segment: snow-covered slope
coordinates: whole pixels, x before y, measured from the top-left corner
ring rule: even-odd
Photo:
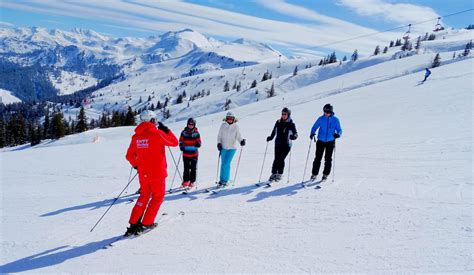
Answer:
[[[68,94],[92,86],[91,83],[114,77],[122,73],[128,73],[127,79],[142,72],[153,69],[155,65],[169,60],[174,66],[172,76],[201,74],[210,71],[226,69],[247,65],[256,64],[272,58],[287,59],[268,45],[250,41],[239,40],[232,42],[224,42],[209,38],[195,31],[188,29],[145,38],[115,38],[105,36],[91,30],[74,29],[70,32],[34,27],[32,28],[0,29],[0,62],[11,63],[21,66],[27,66],[40,65],[47,69],[49,78],[55,87],[59,88],[60,94]],[[60,84],[70,82],[71,75],[75,76],[75,81],[69,85]],[[34,90],[29,92],[34,95]]]
[[[233,188],[213,196],[196,191],[187,196],[179,194],[168,195],[160,211],[170,213],[185,211],[185,216],[136,239],[123,241],[106,250],[101,248],[115,237],[124,232],[132,206],[127,199],[120,199],[92,234],[90,229],[125,185],[131,169],[124,158],[133,127],[95,130],[27,149],[1,153],[2,222],[0,272],[61,272],[84,273],[98,272],[129,273],[203,273],[244,272],[248,273],[385,272],[471,272],[474,268],[472,258],[473,221],[472,130],[473,59],[461,59],[432,70],[433,74],[427,82],[419,84],[422,73],[414,69],[400,74],[398,67],[410,68],[412,59],[404,58],[366,71],[360,70],[298,88],[270,99],[235,108],[241,130],[249,145],[243,148],[238,177]],[[309,145],[309,130],[325,103],[332,103],[344,129],[343,137],[338,140],[335,158],[334,181],[327,181],[320,190],[299,188]],[[270,132],[284,105],[291,108],[300,136],[292,148],[290,181],[285,183],[290,170],[288,163],[282,183],[268,189],[255,187],[262,163],[266,137]],[[200,190],[214,183],[217,162],[216,137],[224,112],[197,118],[204,145],[200,152],[198,179]],[[273,153],[270,145],[263,176],[268,177]],[[172,183],[174,168],[173,161],[168,154],[169,171],[168,188]],[[182,122],[168,124],[176,134],[184,127]],[[128,191],[128,195],[139,187],[135,180]],[[387,76],[375,74],[381,71],[387,72]],[[314,143],[311,148],[311,160],[314,155]],[[173,147],[175,158],[180,152]]]
[[[15,103],[17,102],[21,102],[21,100],[14,96],[13,96],[11,92],[3,89],[0,89],[0,103],[7,104]]]

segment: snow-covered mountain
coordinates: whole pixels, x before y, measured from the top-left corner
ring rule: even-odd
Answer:
[[[46,79],[50,79],[51,84],[49,88],[58,90],[58,94],[68,94],[94,85],[101,80],[111,78],[120,74],[143,70],[146,65],[155,64],[170,60],[183,59],[174,70],[183,74],[192,69],[194,74],[214,70],[223,69],[241,66],[245,62],[249,64],[255,64],[263,60],[280,56],[279,52],[264,44],[240,40],[233,42],[224,42],[209,38],[195,31],[188,29],[145,38],[114,38],[105,36],[91,30],[74,29],[70,32],[35,27],[31,28],[0,29],[0,62],[13,66],[24,67],[39,66],[45,69]],[[0,85],[9,90],[22,90],[10,83],[4,83],[0,81]],[[36,91],[32,90],[30,95],[19,92],[18,96],[27,99],[34,97]],[[75,82],[68,86],[58,84],[66,82],[70,82],[71,74],[76,78]],[[180,68],[180,64],[190,64],[185,69]]]
[[[431,49],[416,55],[393,59],[401,53],[394,48],[385,56],[368,57],[359,61],[305,69],[302,65],[297,75],[293,76],[294,61],[290,60],[278,68],[278,61],[245,68],[211,72],[200,76],[207,86],[200,86],[196,76],[176,80],[177,84],[189,80],[187,91],[191,93],[196,89],[212,89],[215,83],[221,91],[223,79],[238,80],[245,84],[267,69],[273,73],[277,94],[273,98],[255,101],[272,81],[258,82],[257,88],[228,92],[216,92],[192,102],[190,107],[172,105],[172,118],[196,117],[202,140],[198,169],[198,189],[186,196],[179,193],[167,195],[160,211],[174,218],[179,210],[186,214],[160,226],[149,234],[119,242],[109,249],[102,248],[125,231],[135,195],[129,195],[139,188],[135,179],[124,197],[119,199],[92,233],[90,229],[125,186],[131,169],[124,157],[134,127],[124,127],[94,130],[52,141],[45,141],[36,147],[22,146],[1,154],[1,214],[0,272],[63,273],[362,273],[473,273],[473,211],[472,140],[474,59],[470,56],[453,58],[453,51],[442,52],[442,66],[432,69],[432,76],[422,84],[424,66],[429,65],[438,49],[426,42]],[[310,148],[309,131],[325,103],[333,103],[344,133],[337,141],[333,171],[329,180],[318,189],[300,187],[309,150],[309,167],[314,156],[314,143]],[[217,161],[216,136],[225,114],[219,104],[226,96],[233,100],[239,126],[247,144],[242,150],[238,175],[234,186],[216,195],[209,195],[201,191],[215,183]],[[284,106],[290,107],[299,135],[288,158],[283,181],[270,188],[257,188],[266,146],[265,138],[269,135]],[[102,90],[108,96],[96,97],[88,110],[89,114],[100,109],[95,103],[121,101],[129,83],[133,99],[147,95],[155,83],[168,82],[170,89],[152,89],[157,96],[163,91],[173,91],[174,81],[165,82],[173,68],[160,63],[147,66],[141,75],[129,76],[127,82],[115,84]],[[178,186],[179,176],[172,180],[176,168],[168,151],[168,171],[167,188]],[[263,179],[269,176],[273,151],[271,142],[263,169]],[[444,48],[464,43],[446,36],[445,40],[433,42]],[[183,121],[172,122],[165,122],[177,135],[184,128]],[[234,175],[239,155],[235,156],[232,169]],[[170,148],[176,159],[179,154],[178,148]]]

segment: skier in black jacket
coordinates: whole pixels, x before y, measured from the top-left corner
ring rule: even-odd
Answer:
[[[272,174],[270,177],[269,181],[278,181],[281,179],[284,169],[285,164],[285,160],[287,156],[291,149],[292,141],[297,139],[298,136],[295,124],[291,118],[291,111],[285,107],[282,111],[281,118],[277,120],[270,136],[267,137],[267,142],[271,141],[276,135],[275,144],[275,158],[272,167]]]

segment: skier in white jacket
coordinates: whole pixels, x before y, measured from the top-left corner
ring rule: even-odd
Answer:
[[[236,151],[237,147],[236,143],[239,142],[241,146],[245,146],[246,142],[241,136],[238,125],[236,124],[237,120],[232,112],[228,112],[224,121],[220,128],[218,135],[217,143],[217,147],[220,153],[221,163],[220,176],[220,180],[217,184],[221,186],[225,186],[229,183],[230,177],[231,163]]]

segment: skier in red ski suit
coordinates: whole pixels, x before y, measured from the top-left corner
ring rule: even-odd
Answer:
[[[165,146],[177,147],[179,141],[170,129],[160,122],[158,122],[158,129],[155,125],[156,115],[153,111],[145,111],[141,113],[140,117],[143,122],[137,126],[126,155],[126,158],[133,167],[138,170],[141,193],[133,209],[129,220],[130,226],[127,230],[126,235],[136,234],[147,228],[155,226],[154,221],[165,196],[167,169]]]

